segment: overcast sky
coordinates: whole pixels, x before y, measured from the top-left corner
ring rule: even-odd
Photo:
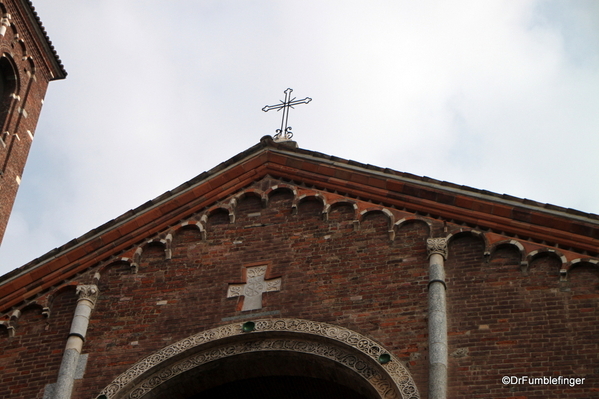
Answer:
[[[314,101],[290,111],[290,124],[300,147],[366,163],[592,213],[599,212],[599,1],[353,1],[93,0],[34,0],[34,4],[69,74],[66,80],[51,82],[13,212],[0,252],[0,274],[6,273],[173,188],[257,143],[262,136],[274,134],[280,123],[280,112],[261,112],[261,107],[281,101],[288,86],[298,98],[311,97]]]

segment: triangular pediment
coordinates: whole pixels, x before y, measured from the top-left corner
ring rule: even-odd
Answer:
[[[449,236],[468,232],[479,235],[484,239],[487,249],[498,243],[514,242],[524,255],[543,250],[557,251],[564,259],[564,268],[571,261],[596,257],[599,246],[599,216],[478,190],[350,161],[278,143],[267,135],[255,146],[176,188],[58,248],[1,278],[0,283],[0,309],[5,314],[47,295],[49,291],[73,282],[82,276],[113,262],[126,262],[135,269],[140,255],[148,243],[158,243],[164,247],[164,256],[168,259],[170,242],[180,229],[191,226],[197,229],[202,239],[210,236],[210,218],[219,215],[229,223],[237,223],[237,205],[243,198],[254,197],[266,208],[273,193],[284,191],[290,194],[289,212],[296,212],[304,201],[317,201],[321,217],[326,221],[331,209],[342,204],[352,209],[349,217],[354,228],[359,230],[361,221],[373,211],[385,215],[387,222],[383,233],[388,241],[396,240],[396,232],[405,224],[416,221],[425,225],[430,236]],[[262,223],[258,214],[254,223]]]

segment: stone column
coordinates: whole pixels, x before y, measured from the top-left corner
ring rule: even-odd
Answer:
[[[54,391],[54,399],[70,399],[71,397],[75,375],[87,329],[91,312],[94,307],[98,293],[98,289],[96,285],[81,285],[77,287],[76,293],[79,297],[74,314],[68,339],[66,345],[56,385]]]
[[[448,356],[447,333],[446,296],[446,289],[444,265],[444,261],[447,257],[447,238],[429,238],[427,241],[427,246],[429,261],[428,308],[429,331],[429,399],[447,399],[447,378]]]

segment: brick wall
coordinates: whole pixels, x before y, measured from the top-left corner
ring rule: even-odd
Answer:
[[[424,399],[427,395],[427,299],[428,265],[425,239],[430,235],[428,225],[418,219],[396,228],[394,241],[389,238],[389,219],[382,207],[350,198],[332,206],[325,221],[322,202],[315,197],[308,197],[294,210],[294,191],[282,187],[271,193],[266,208],[259,197],[249,194],[240,199],[233,213],[224,206],[206,212],[206,240],[195,224],[173,230],[170,260],[166,255],[164,240],[140,240],[142,252],[137,262],[138,272],[132,271],[130,260],[104,263],[66,283],[91,283],[96,272],[100,272],[99,295],[83,349],[90,355],[84,379],[76,381],[74,399],[91,398],[139,359],[192,334],[229,323],[232,317],[249,314],[259,317],[302,318],[344,326],[379,342],[406,363]],[[467,233],[453,235],[447,265],[450,369],[450,397],[539,398],[543,397],[588,398],[597,387],[599,329],[596,324],[598,269],[583,262],[571,271],[568,281],[560,282],[560,261],[552,253],[541,253],[532,260],[527,274],[520,270],[521,252],[513,245],[499,245],[486,257],[484,240]],[[74,305],[74,293],[67,289],[50,302],[51,317],[44,319],[39,308],[19,318],[14,338],[0,329],[0,398],[41,398],[45,384],[55,382]],[[282,277],[281,291],[263,294],[263,309],[241,312],[241,298],[227,298],[228,283],[244,283],[243,267],[258,264],[268,264],[266,279]],[[503,386],[500,378],[505,375],[586,377],[588,382],[578,387]],[[364,214],[358,225],[355,204],[375,209]],[[255,184],[255,188],[271,187],[281,182],[267,179]],[[441,234],[443,223],[430,218],[437,235]],[[445,229],[458,231],[464,228],[446,224]]]
[[[587,398],[599,395],[599,373],[597,306],[599,295],[598,269],[587,264],[573,269],[567,282],[560,282],[560,260],[553,254],[540,255],[531,262],[528,273],[520,272],[520,255],[515,247],[500,247],[485,260],[482,240],[472,237],[462,237],[453,242],[447,263],[450,370],[450,390],[452,398],[546,398],[550,397],[571,398]],[[554,377],[585,377],[585,383],[574,387],[562,386],[521,384],[503,385],[501,381],[502,376]]]
[[[44,385],[56,382],[60,365],[76,302],[75,287],[71,286],[56,293],[51,304],[51,315],[48,319],[42,315],[42,309],[38,306],[34,306],[24,311],[16,323],[16,334],[9,338],[6,331],[0,333],[0,398],[42,398]]]

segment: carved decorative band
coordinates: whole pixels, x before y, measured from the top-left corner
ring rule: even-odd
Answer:
[[[264,319],[255,321],[255,328],[251,335],[242,332],[242,322],[215,328],[192,336],[170,345],[138,362],[118,377],[100,393],[107,398],[140,398],[157,386],[182,373],[203,364],[229,356],[256,351],[286,351],[306,353],[330,359],[350,368],[364,379],[384,398],[397,398],[398,391],[403,399],[419,399],[419,394],[415,384],[407,369],[394,355],[390,354],[392,361],[384,364],[378,364],[378,356],[389,353],[381,345],[366,337],[345,328],[324,323],[297,319]],[[164,362],[189,350],[219,339],[243,335],[243,341],[228,343],[199,352],[194,350],[194,354],[175,363],[162,366]],[[285,332],[285,337],[273,337],[271,333],[263,337],[260,333]],[[314,340],[318,337],[323,337],[333,341],[321,340]]]
[[[207,363],[227,357],[247,353],[263,351],[285,351],[311,354],[330,359],[349,368],[366,380],[371,383],[383,398],[398,398],[392,386],[382,375],[359,356],[341,348],[329,345],[325,343],[304,340],[286,339],[265,339],[226,345],[211,349],[183,360],[171,366],[161,369],[144,380],[133,389],[127,398],[134,399],[140,398],[159,385],[184,372]]]

